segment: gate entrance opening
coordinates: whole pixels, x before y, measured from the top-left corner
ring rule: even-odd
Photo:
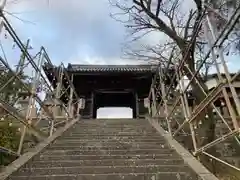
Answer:
[[[93,118],[96,118],[97,116],[97,109],[104,107],[130,107],[132,110],[133,115],[132,113],[133,118],[136,118],[136,113],[137,115],[136,109],[137,101],[136,103],[136,98],[134,94],[134,92],[120,91],[97,91],[94,96],[93,111]]]
[[[123,107],[105,107],[97,109],[97,119],[132,119],[133,117],[133,112],[131,108]]]

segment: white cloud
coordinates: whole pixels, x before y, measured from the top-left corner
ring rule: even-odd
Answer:
[[[22,41],[25,42],[27,38],[31,38],[31,44],[34,49],[30,52],[36,53],[41,45],[45,47],[53,63],[58,64],[62,61],[67,65],[68,63],[85,64],[136,64],[136,62],[120,59],[121,44],[124,40],[125,29],[123,25],[110,18],[109,15],[111,9],[108,4],[108,0],[90,0],[86,1],[78,0],[70,0],[66,1],[60,0],[50,0],[50,6],[47,6],[47,1],[39,0],[18,0],[16,4],[9,0],[5,10],[14,14],[22,19],[35,23],[36,24],[30,24],[15,18],[11,15],[6,15]],[[109,108],[107,111],[103,111],[102,115],[109,118],[114,117],[132,117],[131,109],[121,108],[115,109],[114,107],[109,114]],[[13,51],[17,51],[20,49],[12,50],[11,47],[14,42],[8,39],[8,43],[5,39],[4,46],[9,60],[15,65],[19,59],[20,53],[13,53]],[[42,99],[44,95],[40,94]],[[101,115],[101,108],[100,110],[100,117]]]
[[[85,56],[85,57],[81,59],[77,56],[76,56],[67,60],[64,64],[65,66],[69,63],[74,64],[89,64],[95,65],[93,64],[100,65],[128,65],[132,64],[133,65],[142,64],[143,62],[136,60],[132,60],[117,58],[107,59],[109,58],[95,57],[91,57]]]

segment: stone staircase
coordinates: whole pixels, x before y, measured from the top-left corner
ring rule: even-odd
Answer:
[[[51,144],[17,171],[10,176],[7,180],[122,180],[120,179],[129,180],[197,180],[198,176],[193,172],[191,168],[186,165],[183,160],[177,152],[169,146],[165,140],[150,124],[147,120],[136,120],[128,119],[126,120],[82,120],[78,122],[65,132]]]

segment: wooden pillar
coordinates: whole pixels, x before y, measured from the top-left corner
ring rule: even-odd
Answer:
[[[135,96],[136,106],[136,118],[139,118],[139,101],[137,92],[135,92]]]
[[[90,114],[91,118],[94,118],[94,100],[95,94],[92,90],[91,95],[91,106],[90,104],[91,108],[90,106],[91,110],[90,108]]]
[[[155,89],[153,88],[151,88],[152,97],[152,101],[153,101],[151,105],[151,108],[152,116],[156,116],[157,114],[157,105],[156,98]]]
[[[70,118],[73,118],[74,116],[73,111],[74,113],[73,106],[73,89],[74,88],[70,87],[70,92],[68,104],[68,113],[70,114]],[[73,77],[74,77],[72,73],[71,78],[72,79],[70,79],[73,84]]]
[[[85,98],[80,98],[80,99],[78,99],[78,105],[77,105],[77,113],[79,113],[80,112],[80,110],[84,110],[85,108],[87,106],[85,105],[86,104],[86,99]],[[81,113],[80,114],[78,114],[78,116],[82,116],[82,114]],[[81,111],[81,112],[83,112]]]

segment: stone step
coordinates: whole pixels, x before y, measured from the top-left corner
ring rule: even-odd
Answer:
[[[169,149],[170,148],[166,145],[160,144],[156,144],[138,143],[119,143],[117,146],[116,143],[114,145],[101,143],[97,142],[99,143],[92,144],[86,143],[63,143],[59,144],[55,143],[48,147],[48,151],[49,149],[60,150],[65,150],[69,149],[74,150],[95,150],[99,149],[106,150],[121,150],[137,148],[138,149],[156,149],[158,148],[162,150],[165,149],[167,152]]]
[[[136,140],[136,142],[147,141],[152,139],[153,140],[149,142],[151,142],[155,141],[156,142],[166,142],[162,137],[158,136],[144,136],[140,137],[136,136],[94,136],[88,135],[90,136],[66,136],[56,139],[61,141],[61,140],[65,141],[72,140],[80,140],[85,141],[87,140],[92,141],[94,140],[100,142],[117,141],[123,142],[124,141],[129,141],[131,142]]]
[[[106,128],[106,127],[110,129],[114,128],[118,129],[127,128],[135,129],[133,128],[139,129],[144,128],[148,129],[152,129],[153,127],[148,123],[146,124],[76,124],[71,128],[73,129],[77,129],[75,128],[81,129],[90,128],[88,129],[93,129]]]
[[[139,121],[137,122],[135,121],[129,122],[131,121],[125,122],[115,122],[99,121],[90,121],[92,122],[88,121],[90,122],[84,121],[79,121],[73,126],[90,126],[88,125],[97,126],[106,126],[104,125],[109,126],[140,126],[149,125],[150,127],[150,123],[147,121],[141,121],[143,122]]]
[[[139,130],[137,129],[142,130],[140,129],[145,130],[153,130],[155,129],[151,126],[147,125],[136,126],[138,125],[105,125],[107,126],[103,125],[98,125],[94,126],[90,125],[83,125],[81,126],[80,125],[72,127],[72,130],[75,131],[78,129],[79,130],[105,130],[103,129],[108,130],[115,130],[113,129],[120,130],[128,129],[131,130]]]
[[[142,139],[136,138],[115,138],[103,139],[97,138],[91,139],[85,138],[63,137],[58,139],[59,143],[61,141],[66,142],[77,141],[79,143],[87,143],[91,144],[104,143],[141,143],[139,142],[145,143],[149,142],[150,143],[157,143],[166,144],[166,141],[163,139],[159,138],[155,139],[147,138]]]
[[[120,123],[116,123],[100,122],[93,122],[89,123],[83,122],[79,122],[77,123],[72,127],[82,127],[86,126],[93,127],[105,126],[110,127],[127,127],[125,126],[134,127],[141,127],[145,126],[147,127],[151,127],[151,124],[148,122],[136,122],[138,123],[134,122]]]
[[[92,155],[78,155],[80,154],[74,155],[67,155],[61,154],[63,155],[43,154],[34,157],[33,160],[41,160],[43,161],[48,160],[52,161],[65,160],[93,160],[112,159],[166,159],[168,160],[175,159],[179,158],[179,155],[175,154],[170,154],[166,156],[166,154],[132,154],[128,153],[126,156],[126,154],[122,155],[110,155],[106,154]]]
[[[85,118],[81,119],[81,120],[77,122],[90,122],[88,121],[95,122],[104,122],[102,121],[109,122],[130,122],[134,121],[137,122],[135,121],[140,122],[147,121],[146,119],[140,118],[133,118],[135,119],[129,118],[118,118],[110,119],[106,118],[94,119],[83,119]]]
[[[79,121],[74,125],[106,125],[110,126],[113,125],[111,126],[117,125],[115,126],[120,125],[126,125],[124,126],[129,125],[130,127],[130,125],[134,126],[133,125],[139,126],[144,125],[150,125],[149,121],[127,121],[123,122],[125,121],[119,122],[121,121],[116,122],[118,121],[113,122],[109,121],[90,121],[92,122],[88,121],[89,122],[85,121]]]
[[[149,124],[149,121],[147,120],[133,121],[129,120],[131,121],[127,120],[129,121],[120,120],[122,121],[115,121],[99,120],[95,120],[91,121],[90,119],[90,121],[86,120],[87,121],[83,120],[78,121],[76,124],[86,124],[91,125],[89,124],[93,125],[96,124],[94,125],[99,124],[97,125],[102,124],[113,125],[115,124],[120,125],[118,124],[127,125],[138,125],[145,124]]]
[[[125,128],[136,129],[153,129],[153,127],[149,124],[140,124],[142,125],[134,124],[130,125],[132,124],[76,124],[71,128],[74,129],[87,129],[85,128],[90,129],[96,129],[105,128],[107,127],[109,129],[121,129]]]
[[[91,139],[89,139],[89,142],[92,142],[98,144],[105,144],[111,146],[119,144],[127,144],[131,143],[135,140],[139,140],[136,142],[139,144],[148,144],[150,145],[157,144],[155,145],[164,144],[161,142],[165,142],[166,145],[166,141],[163,141],[165,139],[158,138],[154,140],[156,141],[151,141],[149,142],[147,138],[147,140],[137,139],[127,139],[124,137],[123,139],[122,137],[117,139],[116,138],[112,139],[107,139],[97,140],[95,141]],[[81,144],[86,145],[89,143],[84,140],[86,139],[64,139],[64,137],[60,138],[59,138],[54,141],[53,144]],[[120,139],[120,141],[116,141],[119,139]]]
[[[43,152],[40,154],[47,155],[99,155],[103,154],[114,155],[134,154],[138,155],[151,154],[164,154],[166,155],[170,154],[175,153],[175,151],[170,149],[166,150],[167,149],[133,149],[115,150],[107,150],[101,149],[77,150],[59,150],[53,149],[55,150],[48,150],[44,152]]]
[[[108,139],[125,140],[131,139],[142,140],[146,140],[147,138],[147,140],[151,139],[158,140],[164,140],[164,138],[158,135],[150,136],[141,136],[143,135],[135,136],[118,135],[116,136],[100,135],[101,136],[97,135],[93,135],[89,134],[89,135],[82,136],[78,136],[74,135],[76,136],[66,135],[65,136],[58,138],[61,139],[90,139],[88,140],[93,139],[101,139],[99,140]]]
[[[113,125],[134,125],[138,126],[143,125],[148,125],[150,124],[149,121],[127,121],[123,122],[125,121],[119,122],[121,121],[116,122],[118,121],[113,122],[109,121],[79,121],[74,125],[110,125],[108,126]]]
[[[189,167],[182,165],[183,166],[175,165],[144,165],[140,166],[85,166],[65,167],[58,167],[30,168],[21,168],[16,174],[16,175],[21,176],[28,174],[29,175],[51,175],[58,174],[56,175],[73,174],[79,174],[80,171],[81,173],[82,174],[89,174],[89,175],[94,174],[98,174],[119,173],[146,173],[167,172],[175,172],[173,173],[181,172],[185,172],[190,169],[189,168]]]
[[[110,120],[81,120],[76,123],[79,124],[108,124],[106,125],[117,124],[129,125],[133,124],[135,125],[144,124],[149,124],[148,120],[144,119],[145,120],[112,120],[114,121]]]
[[[171,160],[165,159],[104,159],[100,160],[71,160],[51,161],[36,161],[33,163],[29,163],[25,165],[25,168],[33,168],[52,167],[66,167],[85,166],[112,166],[116,165],[121,166],[129,166],[136,165],[134,166],[147,165],[181,165],[183,164],[183,160],[181,159],[169,159]]]
[[[62,144],[70,144],[87,145],[100,145],[98,144],[109,146],[113,146],[126,145],[134,143],[140,144],[155,145],[166,145],[166,141],[160,140],[162,139],[152,140],[152,141],[149,139],[144,140],[138,139],[128,139],[128,141],[124,139],[124,141],[119,141],[115,139],[104,139],[100,141],[98,140],[91,140],[93,139],[88,140],[84,139],[58,139],[52,144],[57,144],[55,145]]]
[[[108,132],[110,133],[115,132],[131,132],[129,133],[145,132],[145,131],[153,133],[151,132],[154,132],[155,134],[156,130],[151,128],[152,129],[148,128],[140,128],[136,129],[132,128],[108,128],[104,127],[91,129],[87,127],[85,128],[79,128],[73,129],[70,131],[66,131],[65,133],[71,132],[76,133],[80,133],[84,132],[88,133],[99,132],[105,132],[103,133]]]
[[[71,174],[51,175],[47,175],[43,176],[39,175],[31,176],[27,175],[23,176],[16,176],[11,178],[11,180],[198,180],[198,177],[195,175],[190,173],[182,172],[177,173],[171,172],[162,172],[157,174],[155,173],[137,173],[123,174],[125,173],[117,174],[100,174],[96,175],[92,174],[88,175],[84,174]]]
[[[140,130],[142,129],[136,130],[131,130],[127,129],[119,130],[112,129],[114,130],[102,130],[98,129],[96,130],[90,130],[78,131],[80,130],[76,131],[70,131],[63,133],[66,134],[78,135],[85,134],[107,134],[111,135],[116,134],[125,134],[129,135],[127,134],[134,135],[139,135],[139,133],[144,134],[142,135],[155,134],[159,134],[154,130]]]
[[[63,135],[67,137],[69,136],[74,137],[91,137],[89,138],[97,136],[104,137],[127,137],[125,136],[130,137],[141,137],[139,138],[144,137],[142,138],[149,137],[159,137],[160,135],[156,133],[150,133],[146,134],[142,133],[141,135],[138,133],[120,133],[122,132],[116,133],[99,133],[95,132],[94,134],[92,133],[67,133]]]
[[[100,127],[96,128],[90,127],[81,127],[77,128],[70,129],[72,130],[70,131],[65,131],[68,132],[72,132],[76,133],[83,132],[96,132],[100,131],[107,132],[119,132],[123,131],[123,132],[127,131],[132,132],[140,132],[145,131],[152,132],[156,132],[156,130],[152,128],[140,127],[141,128],[134,127],[136,128],[132,127],[133,128],[128,127],[118,128],[114,127],[112,128]]]

